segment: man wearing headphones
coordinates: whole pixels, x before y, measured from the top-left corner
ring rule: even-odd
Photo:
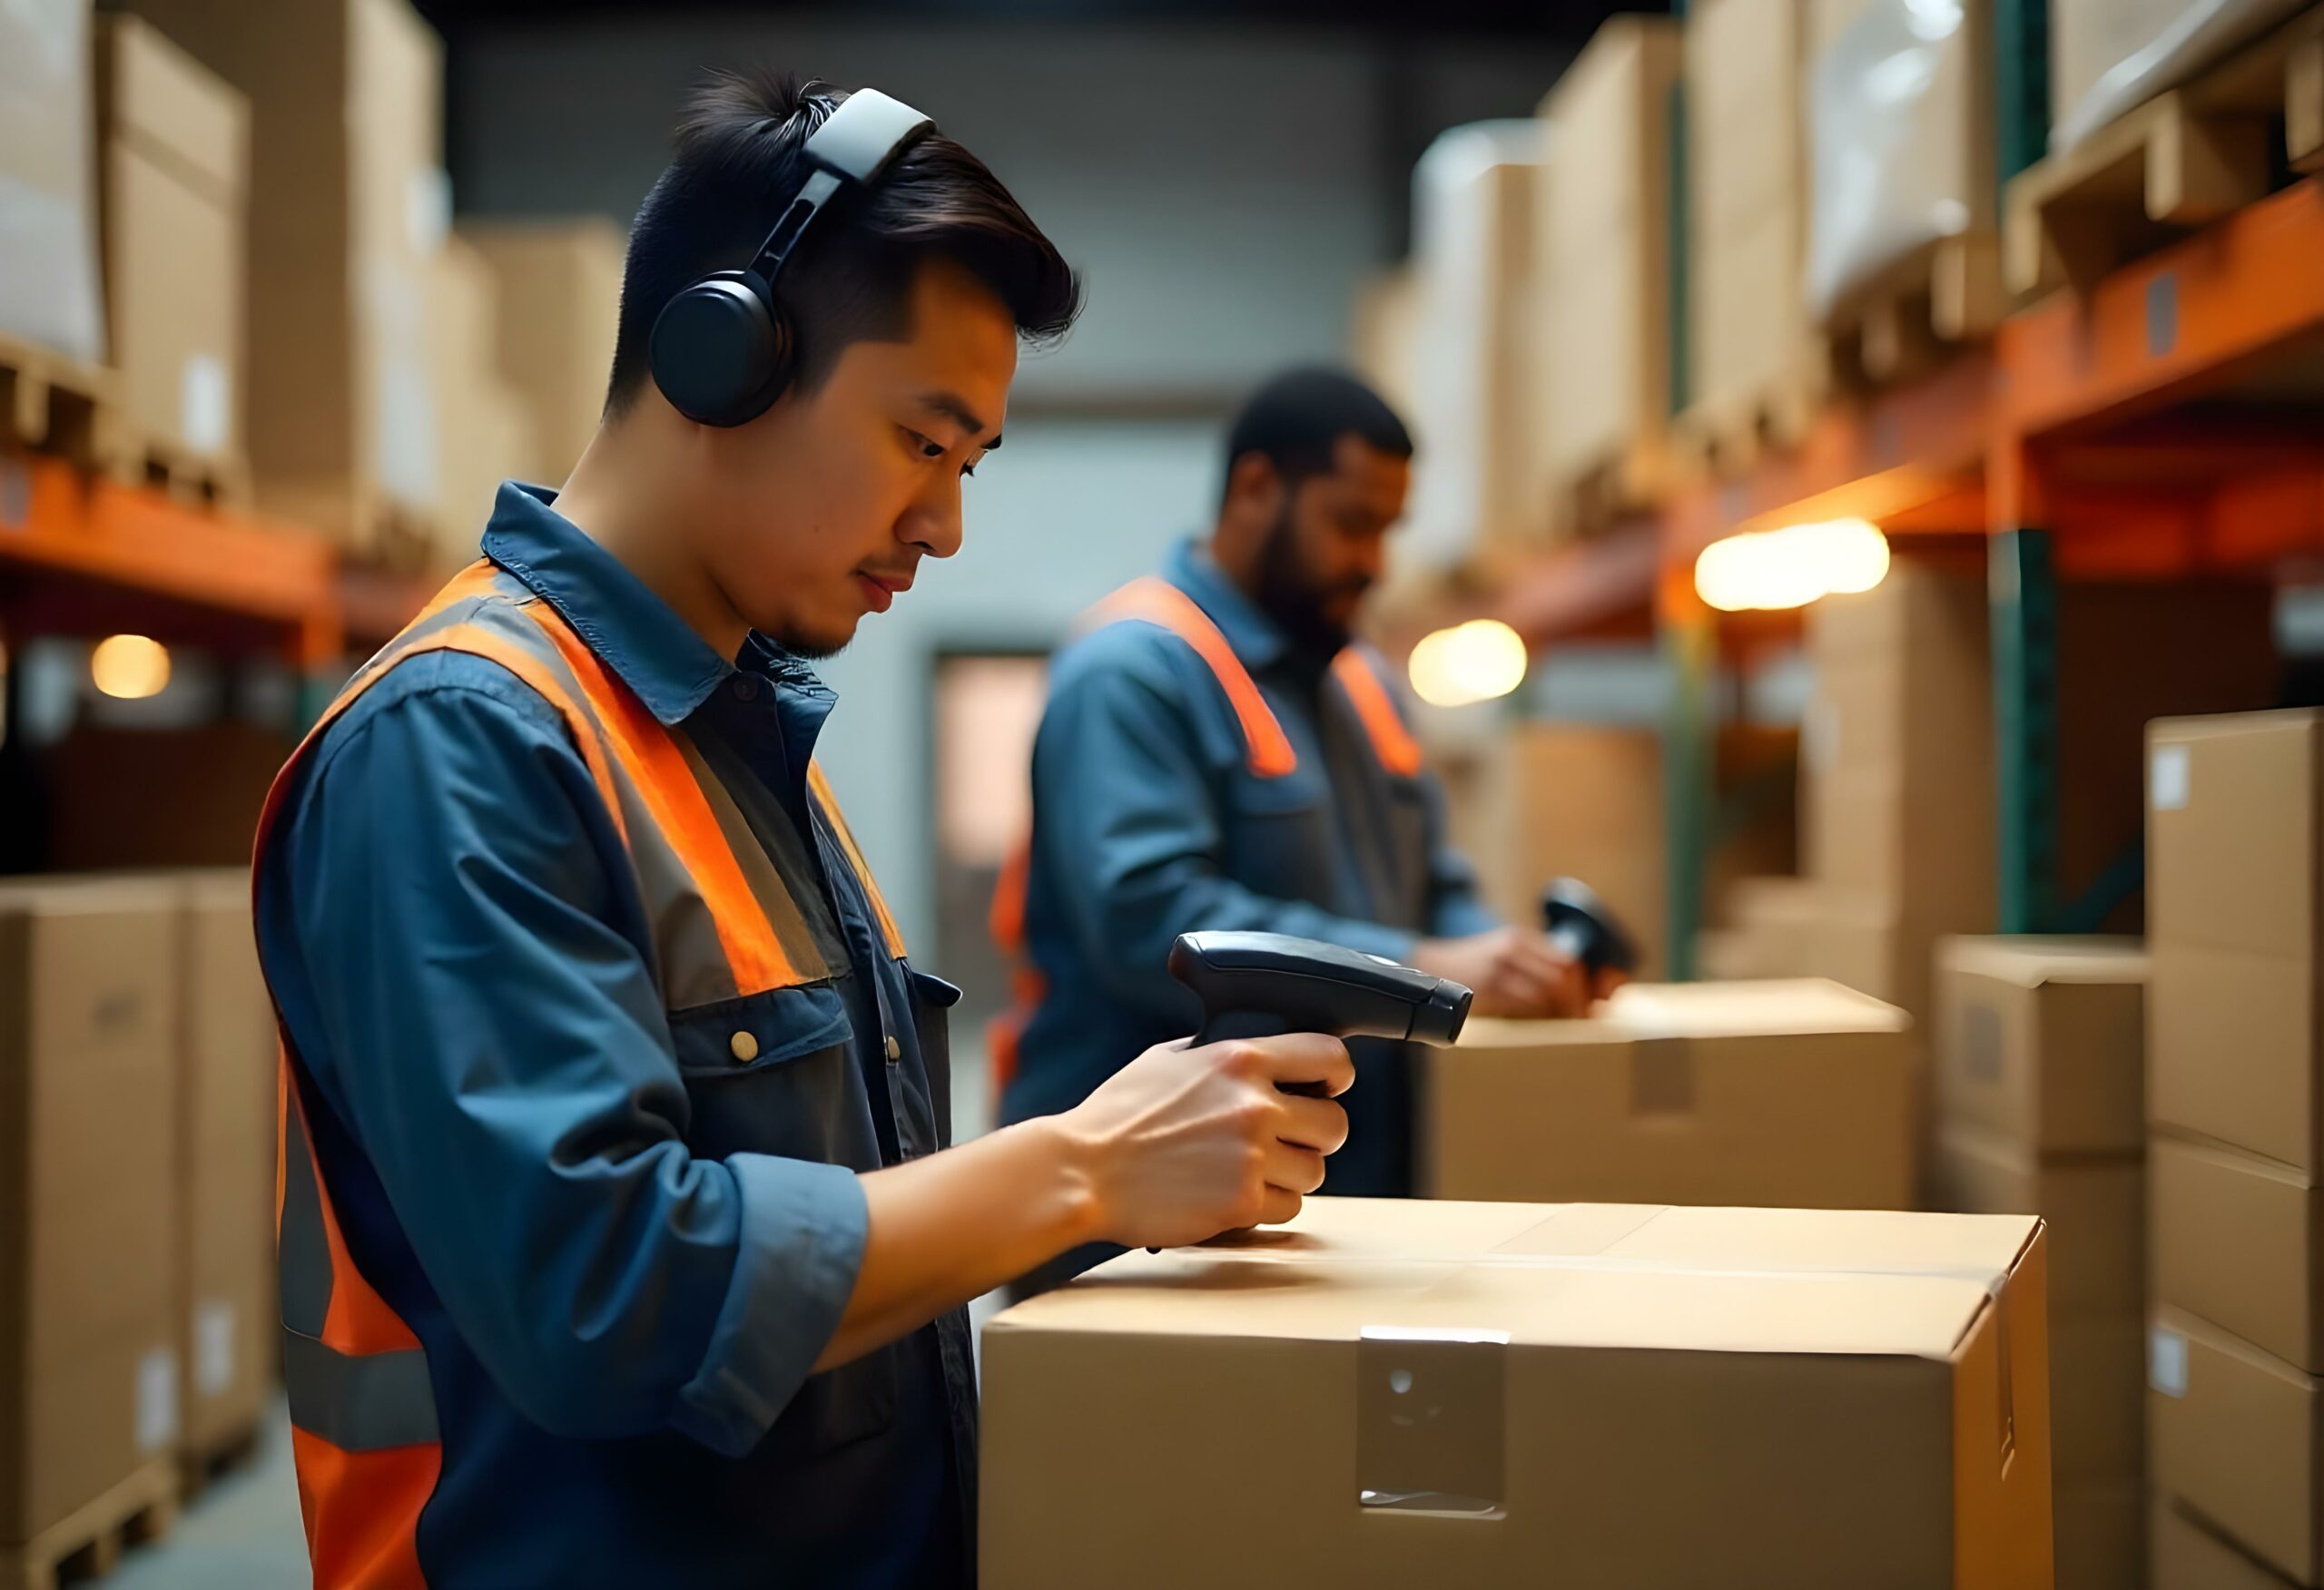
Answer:
[[[281,1232],[286,1379],[314,1581],[321,1586],[958,1585],[973,1576],[975,1404],[965,1301],[1083,1242],[1173,1244],[1293,1212],[1345,1132],[1340,1106],[1275,1085],[1350,1082],[1344,1049],[1316,1035],[1147,1052],[1078,1108],[951,1148],[943,1010],[956,991],[915,969],[811,756],[833,699],[809,670],[960,545],[961,482],[997,445],[1019,340],[1060,334],[1079,303],[1070,270],[981,162],[878,93],[728,76],[694,99],[632,233],[606,420],[561,493],[505,486],[475,564],[353,678],[280,778],[261,820],[256,869],[261,952],[284,1035]]]

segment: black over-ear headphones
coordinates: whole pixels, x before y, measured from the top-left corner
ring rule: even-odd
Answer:
[[[848,96],[808,138],[801,153],[810,174],[746,268],[705,275],[669,300],[656,317],[649,342],[649,365],[655,384],[674,407],[695,423],[724,427],[741,426],[763,414],[783,391],[795,364],[796,333],[773,291],[776,277],[811,224],[847,182],[869,186],[898,154],[932,126],[926,115],[875,90],[864,88]]]

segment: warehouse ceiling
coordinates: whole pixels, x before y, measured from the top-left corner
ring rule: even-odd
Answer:
[[[1668,4],[1620,5],[1605,0],[846,0],[845,4],[795,0],[684,0],[678,4],[641,5],[638,0],[417,0],[418,7],[448,37],[471,26],[528,23],[550,25],[585,15],[599,20],[629,12],[662,22],[690,13],[698,16],[746,14],[756,19],[843,17],[852,23],[881,19],[1055,24],[1059,26],[1124,22],[1237,22],[1274,27],[1312,27],[1337,32],[1377,30],[1403,35],[1486,35],[1580,44],[1609,15],[1620,11],[1667,13]]]

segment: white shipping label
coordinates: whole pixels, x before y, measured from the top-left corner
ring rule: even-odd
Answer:
[[[187,447],[204,453],[222,452],[230,441],[232,398],[231,375],[223,360],[207,353],[190,356],[182,367],[180,433]]]
[[[234,1382],[236,1310],[230,1300],[206,1298],[196,1306],[192,1320],[194,1386],[202,1397],[214,1397],[228,1391]]]
[[[175,1354],[168,1349],[156,1349],[141,1358],[137,1366],[135,1395],[135,1446],[142,1454],[164,1450],[173,1444],[178,1435],[178,1383]]]
[[[2150,799],[2152,810],[2158,811],[2177,810],[2186,807],[2189,801],[2191,772],[2189,749],[2183,745],[2161,745],[2152,750],[2150,764]]]
[[[2188,1344],[2183,1335],[2167,1327],[2156,1326],[2152,1330],[2150,1340],[2150,1384],[2154,1390],[2174,1398],[2183,1398],[2187,1393],[2189,1371]]]
[[[439,254],[451,230],[454,209],[452,188],[448,171],[438,166],[411,172],[406,193],[406,241],[410,250],[424,260]]]

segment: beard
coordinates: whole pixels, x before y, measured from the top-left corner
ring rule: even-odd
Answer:
[[[1287,502],[1262,545],[1257,573],[1256,605],[1283,631],[1297,651],[1317,661],[1328,661],[1353,639],[1350,624],[1331,615],[1330,607],[1336,598],[1347,597],[1350,613],[1369,587],[1369,579],[1358,578],[1327,585],[1318,582],[1299,564],[1290,505]]]

